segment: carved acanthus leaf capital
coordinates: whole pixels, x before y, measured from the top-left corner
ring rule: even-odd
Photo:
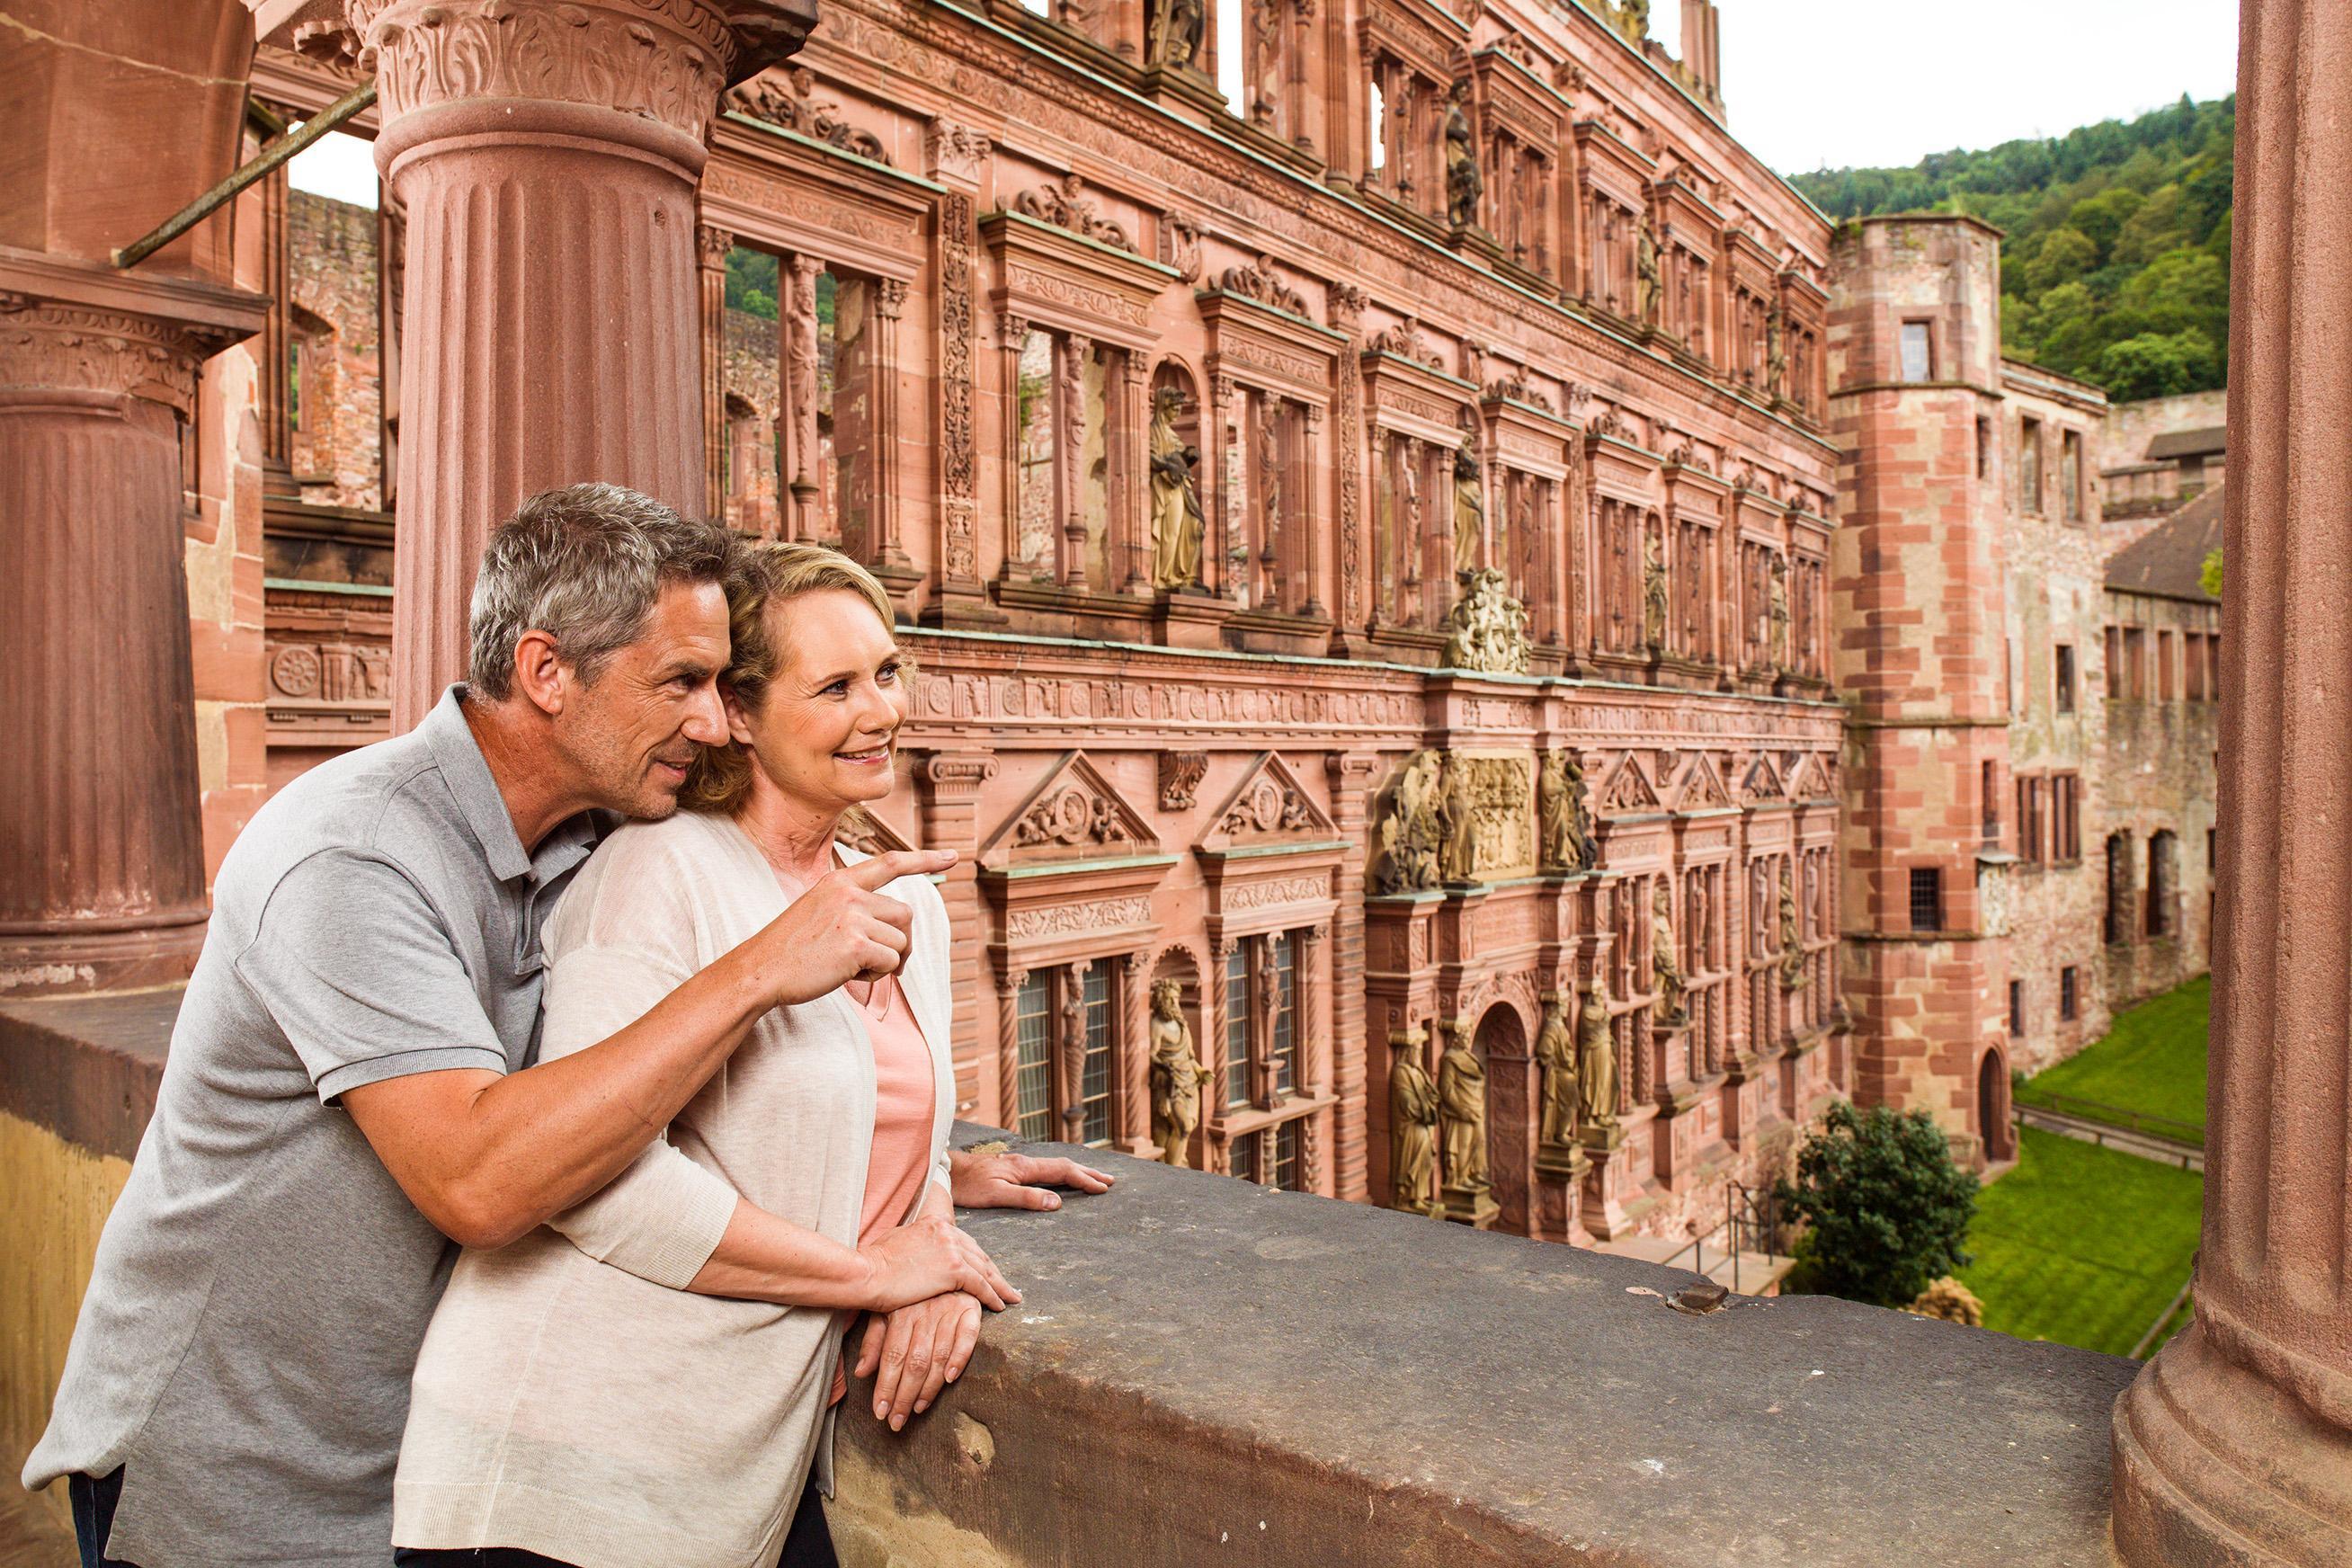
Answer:
[[[193,409],[195,376],[202,361],[226,344],[226,340],[148,318],[38,300],[21,293],[0,298],[0,391],[34,388],[145,397],[187,412]]]

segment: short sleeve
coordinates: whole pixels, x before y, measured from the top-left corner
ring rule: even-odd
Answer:
[[[509,1058],[438,910],[410,879],[389,862],[354,852],[332,850],[310,857],[287,872],[268,900],[254,940],[236,962],[237,972],[289,1040],[323,1102],[367,1084],[416,1073],[460,1068],[508,1071]]]

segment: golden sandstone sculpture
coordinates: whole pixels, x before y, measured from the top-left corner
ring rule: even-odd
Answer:
[[[1197,1056],[1192,1032],[1181,1012],[1181,992],[1177,981],[1163,979],[1154,983],[1151,989],[1152,1014],[1149,1031],[1152,1131],[1165,1163],[1179,1168],[1188,1167],[1190,1142],[1200,1121],[1204,1073]]]
[[[1439,882],[1439,849],[1443,835],[1437,806],[1438,752],[1424,750],[1412,755],[1404,766],[1379,826],[1380,858],[1372,875],[1376,890],[1384,895],[1433,889]]]
[[[1575,1142],[1578,1128],[1579,1079],[1573,1037],[1566,1022],[1560,999],[1552,996],[1545,1001],[1535,1052],[1541,1078],[1539,1142],[1547,1151],[1564,1151]]]
[[[1467,588],[1448,616],[1448,638],[1444,660],[1449,667],[1485,673],[1527,674],[1530,661],[1527,611],[1510,594],[1505,574],[1493,568],[1483,568],[1467,574]]]
[[[1431,1180],[1433,1167],[1438,1114],[1438,1093],[1420,1058],[1423,1033],[1415,1028],[1403,1037],[1390,1077],[1391,1206],[1401,1211],[1426,1214],[1432,1209]]]
[[[1643,574],[1644,646],[1653,656],[1661,653],[1664,647],[1669,605],[1667,578],[1659,537],[1654,531],[1645,535]]]
[[[1616,1074],[1609,1008],[1610,1001],[1602,976],[1596,971],[1588,980],[1577,1027],[1580,1127],[1583,1130],[1606,1130],[1615,1127]]]
[[[1659,1026],[1672,1029],[1688,1021],[1684,1004],[1685,984],[1678,954],[1678,940],[1673,920],[1671,896],[1666,880],[1661,877],[1654,883],[1652,927],[1652,965],[1654,983],[1654,1018]]]
[[[1581,766],[1572,751],[1563,749],[1543,752],[1538,768],[1538,800],[1540,868],[1548,873],[1590,871],[1597,864],[1598,847],[1593,837]]]
[[[1161,590],[1189,587],[1199,584],[1204,522],[1194,470],[1199,458],[1198,447],[1186,443],[1175,426],[1184,403],[1182,392],[1165,386],[1157,393],[1150,434],[1150,523],[1153,586]]]
[[[1471,84],[1466,77],[1454,82],[1444,128],[1445,145],[1448,221],[1457,229],[1475,226],[1484,181],[1475,155],[1475,136],[1466,110]]]
[[[1443,1130],[1445,1185],[1449,1191],[1482,1194],[1489,1186],[1486,1150],[1486,1072],[1469,1043],[1469,1027],[1458,1025],[1447,1028],[1448,1045],[1441,1058],[1437,1086],[1438,1113]]]
[[[1485,530],[1485,507],[1480,466],[1475,451],[1475,433],[1465,433],[1454,460],[1454,556],[1456,577],[1466,582],[1477,570]]]
[[[1443,880],[1450,884],[1467,884],[1476,880],[1478,845],[1478,826],[1475,803],[1467,762],[1451,752],[1442,753],[1441,786],[1436,807],[1443,834],[1440,871]]]

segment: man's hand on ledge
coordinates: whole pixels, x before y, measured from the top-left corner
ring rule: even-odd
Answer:
[[[1109,1174],[1063,1157],[1045,1158],[1001,1151],[987,1152],[950,1150],[951,1198],[956,1205],[967,1208],[1022,1208],[1051,1211],[1062,1205],[1059,1194],[1048,1188],[1066,1187],[1095,1195],[1108,1191],[1115,1180]]]

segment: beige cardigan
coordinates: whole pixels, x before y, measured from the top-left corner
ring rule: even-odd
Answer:
[[[813,1462],[830,1493],[829,1389],[841,1342],[834,1312],[690,1294],[684,1289],[717,1247],[740,1194],[771,1214],[856,1246],[876,1108],[872,1042],[856,1008],[838,991],[807,1005],[774,1009],[646,1152],[597,1196],[500,1251],[463,1254],[422,1346],[395,1486],[394,1542],[414,1548],[518,1547],[584,1568],[766,1568],[774,1562]],[[614,833],[580,872],[550,926],[541,1059],[584,1048],[640,1016],[675,986],[762,928],[788,901],[763,854],[730,818],[683,813]],[[947,914],[935,887],[914,877],[887,889],[914,910],[912,945],[900,982],[934,1059],[933,1181],[947,1185],[946,1141],[953,1112]]]

